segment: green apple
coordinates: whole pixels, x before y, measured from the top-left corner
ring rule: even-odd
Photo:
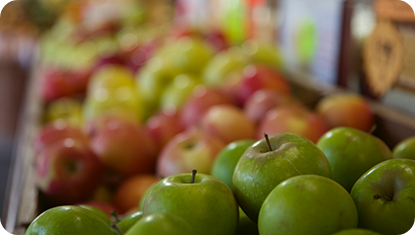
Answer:
[[[349,229],[345,230],[338,232],[332,235],[382,235],[376,232],[371,231],[363,229]]]
[[[114,65],[110,64],[104,66],[94,73],[88,85],[88,94],[93,93],[98,89],[101,88],[114,90],[123,87],[127,87],[134,88],[135,86],[133,73],[125,67],[118,65]]]
[[[191,235],[198,234],[193,232],[193,230],[189,224],[183,219],[177,216],[172,215],[168,214],[163,214],[157,213],[144,217],[136,223],[129,229],[125,235],[168,235]]]
[[[58,206],[50,209],[44,212],[35,219],[26,230],[25,235],[51,234],[70,235],[119,235],[109,225],[92,211],[78,206]]]
[[[407,159],[392,159],[378,164],[361,176],[352,188],[351,195],[355,202],[359,215],[359,227],[379,232],[385,235],[393,235],[404,234],[411,229],[414,223],[415,215],[415,161]]]
[[[174,78],[171,84],[167,87],[161,96],[160,101],[160,106],[163,110],[170,109],[177,110],[181,109],[184,104],[187,100],[192,94],[195,87],[200,83],[199,79],[192,75],[186,74],[181,74]]]
[[[77,205],[83,208],[87,209],[93,212],[100,218],[104,221],[110,226],[111,226],[112,222],[110,218],[101,210],[95,207],[87,205],[81,205],[83,204],[79,205]]]
[[[80,101],[74,98],[64,97],[49,103],[45,112],[45,122],[47,123],[55,121],[59,119],[67,121],[70,124],[77,126],[81,126],[83,118],[82,117],[82,105]]]
[[[249,218],[255,222],[257,221],[260,208],[265,199],[272,190],[281,182],[291,177],[299,175],[312,174],[331,177],[331,173],[330,166],[323,152],[312,142],[306,138],[297,134],[285,133],[271,136],[267,142],[268,137],[257,142],[245,151],[238,163],[235,169],[233,177],[233,188],[234,194],[239,204]]]
[[[117,224],[118,229],[124,234],[138,221],[142,218],[142,212],[140,211],[138,212],[136,212],[128,216],[119,222]]]
[[[218,155],[215,160],[211,171],[211,175],[217,178],[225,183],[233,191],[232,177],[233,177],[234,170],[239,160],[245,151],[256,142],[252,140],[241,140],[239,141],[233,142],[227,145]]]
[[[140,201],[139,206],[139,210],[141,211],[145,210],[144,209],[145,200],[148,194],[156,184],[155,182],[154,184],[147,189],[144,193]]]
[[[224,235],[235,234],[238,223],[238,206],[232,192],[226,184],[212,176],[201,174],[197,174],[194,170],[192,174],[181,174],[168,177],[158,182],[149,193],[146,197],[143,214],[145,216],[157,213],[167,213],[172,215],[181,217],[189,223],[191,227],[195,230],[195,234],[203,235],[207,234]]]
[[[249,57],[253,64],[259,64],[272,67],[278,70],[282,69],[282,59],[278,48],[270,44],[264,43],[259,43],[255,41],[251,40],[248,40],[243,43],[242,48],[243,52]]]
[[[358,223],[358,216],[356,207],[353,200],[347,191],[340,185],[336,182],[328,178],[316,175],[299,175],[291,178],[283,182],[273,189],[264,202],[261,208],[258,220],[258,227],[260,235],[296,235],[300,234],[315,235],[328,235],[344,229],[356,228]]]
[[[411,138],[406,139],[401,142],[395,146],[395,147],[393,150],[393,157],[396,158],[402,158],[415,160],[415,137],[411,137]]]
[[[239,235],[258,235],[258,229],[257,224],[250,219],[249,218],[243,211],[240,207],[239,212],[239,221],[236,234]]]
[[[342,185],[346,190],[350,192],[354,184],[359,178],[363,174],[372,167],[381,162],[387,160],[392,159],[392,154],[388,146],[383,141],[376,137],[365,132],[353,128],[345,127],[341,127],[333,129],[322,136],[318,142],[317,145],[324,153],[328,160],[332,171],[332,179]]]

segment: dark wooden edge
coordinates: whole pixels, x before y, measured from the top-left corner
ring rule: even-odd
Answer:
[[[31,70],[30,77],[25,89],[24,99],[22,107],[19,114],[18,126],[14,143],[10,171],[9,173],[3,212],[1,218],[4,226],[7,231],[15,233],[17,228],[23,224],[21,220],[22,216],[30,219],[35,214],[37,205],[37,192],[34,185],[27,184],[28,179],[34,180],[33,174],[34,168],[32,167],[34,154],[31,145],[32,138],[39,125],[42,111],[38,93],[38,85],[40,82],[40,77],[38,74],[37,63],[33,63]]]

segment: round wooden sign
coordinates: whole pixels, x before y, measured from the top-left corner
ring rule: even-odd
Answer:
[[[371,35],[367,39],[364,46],[363,55],[363,61],[367,82],[372,91],[376,95],[382,95],[390,89],[397,81],[400,75],[402,68],[404,54],[403,49],[402,40],[399,33],[394,24],[388,21],[380,21],[375,28]]]

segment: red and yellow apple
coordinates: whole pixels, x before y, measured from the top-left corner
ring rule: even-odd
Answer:
[[[153,116],[148,119],[146,125],[149,133],[151,137],[154,141],[158,149],[162,149],[168,141],[178,134],[185,130],[181,124],[180,125],[179,113],[174,111],[163,111]]]

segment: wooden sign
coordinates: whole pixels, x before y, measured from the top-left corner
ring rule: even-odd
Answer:
[[[388,19],[396,21],[409,22],[415,22],[415,16],[414,11],[409,4],[400,0],[377,0],[375,3],[375,11],[378,16],[382,18]]]
[[[367,81],[374,94],[381,95],[390,89],[397,81],[401,73],[404,55],[402,41],[401,37],[395,25],[388,21],[380,21],[372,33],[368,38],[365,43],[363,54],[364,69],[367,76]]]

